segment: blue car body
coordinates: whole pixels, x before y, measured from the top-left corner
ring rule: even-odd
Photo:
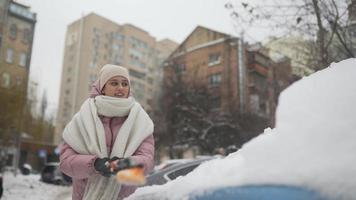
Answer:
[[[190,196],[189,200],[234,200],[238,199],[247,200],[330,200],[324,197],[323,197],[318,193],[314,191],[308,189],[297,187],[292,186],[274,185],[264,185],[258,186],[252,185],[254,186],[239,186],[222,188],[218,189],[198,195],[194,194]]]

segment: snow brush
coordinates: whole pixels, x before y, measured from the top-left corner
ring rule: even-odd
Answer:
[[[143,185],[146,183],[146,179],[144,173],[144,169],[143,165],[136,162],[133,159],[129,158],[122,158],[124,159],[120,159],[117,161],[113,162],[110,164],[111,170],[116,176],[117,181],[118,181],[123,184],[127,185],[131,185],[138,186]]]

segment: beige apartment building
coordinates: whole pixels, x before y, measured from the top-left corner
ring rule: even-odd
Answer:
[[[310,49],[310,42],[305,40],[301,37],[297,36],[291,36],[293,35],[285,37],[277,38],[272,38],[263,46],[269,49],[269,56],[273,58],[277,58],[281,56],[281,55],[289,57],[291,60],[292,73],[296,80],[298,79],[311,74],[315,71],[308,66],[310,62],[313,58]]]
[[[94,13],[91,13],[68,25],[65,42],[59,105],[57,115],[54,143],[57,144],[61,141],[61,135],[65,126],[79,109],[81,105],[87,97],[93,83],[97,79],[97,75],[103,65],[109,63],[124,66],[129,69],[133,94],[136,99],[145,109],[150,114],[153,110],[152,106],[155,101],[155,94],[159,94],[158,87],[160,80],[160,66],[165,57],[171,53],[177,45],[176,43],[167,39],[166,40],[158,41],[146,31],[131,24],[125,24],[121,25]]]

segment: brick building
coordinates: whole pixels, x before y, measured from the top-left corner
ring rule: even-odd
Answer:
[[[274,112],[279,93],[283,89],[290,83],[290,63],[288,59],[278,60],[271,60],[266,52],[261,46],[242,44],[240,39],[227,34],[216,31],[201,26],[197,26],[193,31],[179,46],[170,56],[165,62],[164,75],[164,79],[167,85],[177,72],[184,78],[182,80],[187,87],[199,83],[207,86],[210,92],[213,97],[210,103],[218,112],[236,112],[256,114],[267,119],[271,119],[271,125],[273,125]],[[169,96],[164,103],[169,103]]]
[[[214,96],[212,104],[215,107],[224,111],[232,109],[232,106],[239,106],[238,85],[238,38],[232,37],[226,34],[208,29],[199,25],[180,45],[170,56],[165,62],[164,73],[164,79],[167,84],[175,72],[174,69],[178,68],[182,76],[185,83],[194,83],[206,85]]]
[[[24,129],[24,113],[26,101],[31,58],[36,19],[36,13],[32,12],[29,7],[12,0],[1,0],[0,3],[0,105],[0,151],[5,151],[8,158],[6,164],[14,166],[18,165],[19,148],[18,147],[21,135]]]
[[[2,0],[0,3],[0,95],[1,108],[0,113],[0,135],[2,136],[11,135],[13,131],[20,132],[21,127],[22,113],[26,101],[28,81],[29,75],[34,33],[36,21],[36,14],[30,11],[29,7],[10,0]]]

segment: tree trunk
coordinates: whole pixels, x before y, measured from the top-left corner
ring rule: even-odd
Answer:
[[[325,30],[322,23],[321,19],[320,8],[318,4],[318,0],[312,0],[313,5],[317,21],[318,29],[317,38],[319,50],[319,58],[321,66],[319,64],[317,67],[318,70],[323,68],[327,66],[328,64],[328,55],[327,48],[325,45]]]

